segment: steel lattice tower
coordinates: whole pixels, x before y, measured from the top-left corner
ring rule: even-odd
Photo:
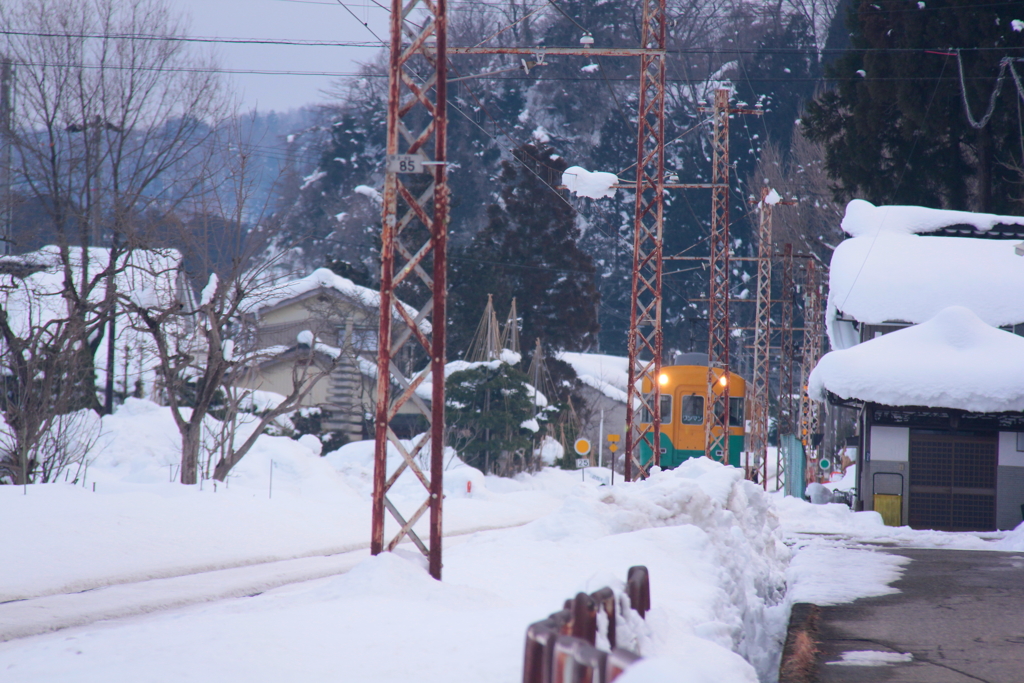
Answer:
[[[786,243],[783,248],[781,294],[782,311],[780,320],[781,344],[780,364],[778,433],[780,438],[777,460],[777,488],[782,488],[784,473],[784,464],[782,458],[782,435],[793,434],[793,404],[792,395],[794,363],[793,324],[793,253],[792,244]]]
[[[704,413],[706,457],[728,462],[729,388],[729,347],[730,343],[729,288],[730,277],[729,256],[729,199],[728,194],[729,172],[729,91],[719,88],[715,93],[712,115],[713,138],[712,179],[712,219],[710,240],[709,289],[708,313],[709,329],[707,398]]]
[[[665,93],[666,0],[643,0],[643,12],[641,48],[648,51],[641,55],[634,234],[633,276],[628,353],[629,361],[625,450],[625,477],[627,481],[646,476],[648,466],[660,464],[660,389],[658,381],[662,362],[662,297]],[[649,427],[643,429],[636,413],[637,404],[650,418]],[[641,445],[645,442],[650,448],[653,460],[645,464],[640,456]]]
[[[449,197],[445,164],[447,123],[446,92],[447,49],[446,0],[391,0],[390,65],[387,122],[387,165],[384,190],[381,266],[380,314],[372,517],[371,554],[393,549],[407,536],[428,559],[430,575],[441,577],[442,487],[444,435],[446,249]],[[389,489],[406,469],[411,470],[424,487],[425,500],[410,516],[404,516],[388,498]],[[390,425],[400,408],[409,402],[430,422],[430,428],[408,449],[402,444]],[[398,287],[408,281],[419,281],[431,293],[414,317],[395,296]],[[407,379],[394,361],[407,342],[421,349],[428,361],[423,371]],[[385,545],[385,509],[398,522],[399,532]],[[426,544],[412,528],[429,511],[429,538]],[[393,473],[387,474],[387,453],[389,448],[401,455],[402,461]],[[429,406],[414,393],[423,382],[431,383],[431,402]],[[422,28],[407,19],[419,6],[423,11],[416,17]],[[429,461],[429,475],[419,463],[424,460]]]
[[[771,326],[772,237],[772,205],[765,202],[770,190],[764,186],[759,203],[758,260],[757,289],[753,354],[754,358],[752,380],[750,384],[751,414],[750,446],[748,451],[754,454],[754,467],[759,471],[762,485],[767,490],[767,460],[769,401],[769,359]]]
[[[814,259],[808,259],[806,263],[806,278],[804,290],[804,323],[802,355],[799,435],[808,459],[808,480],[812,473],[818,474],[817,464],[819,460],[818,448],[814,437],[818,434],[820,427],[820,410],[818,402],[810,398],[808,388],[809,376],[820,358],[822,347],[822,308],[821,285],[818,271]]]

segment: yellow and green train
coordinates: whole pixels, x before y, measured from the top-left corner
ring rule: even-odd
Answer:
[[[705,452],[705,436],[704,413],[708,387],[708,369],[706,365],[675,365],[662,367],[659,377],[660,392],[661,436],[661,450],[660,463],[662,468],[673,468],[690,458],[703,456]],[[734,372],[728,374],[729,402],[728,463],[740,468],[745,436],[745,401],[746,381]],[[645,465],[651,460],[651,448],[645,441],[641,446],[641,457]],[[723,380],[722,371],[715,369],[720,384]],[[644,392],[651,391],[651,387],[643,387]]]

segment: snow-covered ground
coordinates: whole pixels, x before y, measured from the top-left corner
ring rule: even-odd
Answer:
[[[620,680],[630,683],[662,681],[735,683],[772,680],[792,601],[835,602],[891,592],[890,582],[900,575],[900,559],[873,550],[873,544],[1024,550],[1024,527],[1007,534],[948,534],[885,528],[877,515],[766,494],[733,469],[701,459],[635,484],[604,486],[599,478],[551,469],[512,480],[486,476],[454,459],[446,475],[444,571],[441,583],[428,578],[422,558],[411,546],[371,559],[368,552],[371,446],[361,441],[320,459],[302,443],[264,436],[231,476],[228,486],[185,487],[168,482],[175,459],[174,431],[165,409],[137,400],[103,422],[105,434],[84,485],[60,484],[0,488],[0,515],[6,524],[0,604],[0,658],[0,679],[7,681],[321,681],[520,681],[525,628],[556,610],[575,592],[622,586],[628,567],[644,563],[651,573],[652,609],[645,620],[622,625],[646,660]],[[398,506],[418,504],[419,484],[409,478],[394,492]]]

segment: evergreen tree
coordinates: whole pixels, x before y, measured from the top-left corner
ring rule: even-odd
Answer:
[[[976,119],[981,117],[995,88],[1001,58],[1020,55],[1024,45],[1024,33],[1014,29],[1020,4],[978,4],[969,0],[933,0],[913,6],[902,0],[862,0],[849,17],[852,46],[825,73],[836,86],[811,103],[802,122],[809,138],[825,145],[828,174],[837,182],[837,199],[859,196],[876,203],[896,203],[1001,213],[1019,212],[1019,177],[1013,167],[1020,167],[1020,135],[1016,90],[1010,82],[996,99],[993,117],[980,131],[970,127],[964,108],[956,52],[962,52],[966,95]]]
[[[550,187],[560,184],[562,172],[568,165],[551,147],[528,144],[514,152],[516,160],[503,162],[498,180],[501,184],[500,198],[488,208],[489,222],[465,248],[455,250],[451,257],[449,348],[455,353],[467,349],[489,293],[493,294],[496,310],[508,310],[514,296],[522,319],[521,340],[522,348],[531,348],[539,336],[550,349],[585,350],[591,347],[598,331],[597,312],[599,297],[595,283],[595,269],[591,258],[578,247],[579,233],[572,207]]]
[[[794,14],[769,23],[768,29],[758,44],[758,51],[742,61],[738,78],[736,96],[738,104],[749,106],[761,105],[764,113],[760,120],[738,120],[734,136],[739,144],[733,148],[742,153],[737,155],[735,173],[738,178],[749,176],[760,157],[765,143],[771,141],[787,157],[795,125],[805,103],[813,96],[819,71],[817,50],[814,43],[813,28],[802,15]],[[748,147],[747,154],[741,151]]]
[[[446,381],[446,401],[445,420],[451,432],[451,440],[466,463],[487,473],[496,471],[503,474],[524,470],[528,465],[534,431],[521,425],[534,417],[534,407],[529,394],[526,375],[509,364],[497,363],[483,365],[451,374]]]

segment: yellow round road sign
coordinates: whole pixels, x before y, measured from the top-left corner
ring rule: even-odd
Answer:
[[[578,438],[574,443],[574,449],[577,454],[582,455],[586,455],[590,453],[591,449],[591,444],[589,440],[584,438]]]

